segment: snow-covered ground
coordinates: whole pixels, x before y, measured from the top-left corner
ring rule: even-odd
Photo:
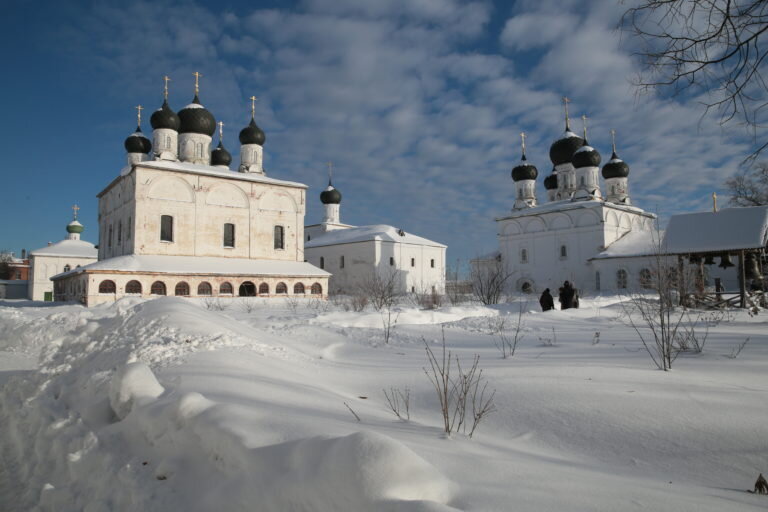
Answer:
[[[532,306],[526,308],[524,335],[513,358],[502,359],[488,327],[494,317],[508,315],[512,323],[520,305],[446,307],[431,312],[403,306],[389,344],[384,343],[381,314],[371,311],[357,313],[316,301],[289,303],[232,300],[224,311],[208,310],[203,302],[173,297],[147,301],[129,299],[93,308],[14,301],[0,302],[0,511],[84,511],[442,511],[581,511],[668,510],[683,511],[766,510],[768,497],[745,493],[760,472],[768,473],[768,334],[765,312],[753,318],[740,311],[713,329],[702,354],[681,354],[670,373],[656,370],[633,331],[616,319],[621,307],[615,297],[582,299],[582,309],[542,313]],[[443,333],[449,349],[468,365],[476,353],[495,396],[496,411],[481,422],[472,439],[460,432],[445,437],[435,393],[422,369],[426,365],[425,340],[438,354]],[[382,389],[410,388],[410,421],[397,420],[387,406]],[[750,341],[736,358],[727,357],[748,336]]]

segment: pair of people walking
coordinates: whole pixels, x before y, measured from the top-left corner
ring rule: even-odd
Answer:
[[[578,291],[569,281],[565,281],[562,287],[559,288],[559,294],[558,298],[560,303],[560,309],[578,308],[579,302]],[[545,289],[540,298],[540,304],[543,311],[555,309],[554,303],[554,299],[550,292],[549,288]]]

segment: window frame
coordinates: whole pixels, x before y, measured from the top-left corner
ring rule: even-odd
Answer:
[[[236,228],[234,223],[224,223],[223,232],[223,238],[222,242],[224,248],[234,249],[236,245]],[[231,231],[228,241],[228,235],[227,231],[229,227]],[[226,244],[230,240],[231,244]]]
[[[170,215],[161,215],[160,230],[160,241],[167,243],[174,243],[174,217]],[[167,230],[164,224],[168,220],[170,224]]]
[[[275,225],[273,230],[273,234],[274,250],[285,250],[285,227],[282,225]]]

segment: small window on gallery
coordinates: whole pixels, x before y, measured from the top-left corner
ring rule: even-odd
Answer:
[[[169,215],[161,215],[161,226],[160,241],[173,242],[173,217]]]
[[[431,258],[430,263],[431,268],[435,268],[435,261],[436,260],[432,259]]]
[[[345,266],[345,260],[344,256],[341,256],[340,259],[340,267],[338,268],[344,268]]]
[[[395,261],[394,257],[390,257],[389,260],[389,262],[390,266],[394,266],[395,265]]]
[[[235,225],[231,223],[225,223],[224,226],[223,243],[224,247],[229,248],[235,248]]]
[[[560,258],[562,259],[567,258],[567,248],[565,245],[561,245],[560,250]]]
[[[274,226],[274,249],[284,249],[284,226]]]
[[[411,267],[415,267],[415,258],[411,258]]]
[[[521,251],[521,255],[520,257],[521,263],[527,263],[528,261],[528,253],[527,249],[522,249]]]

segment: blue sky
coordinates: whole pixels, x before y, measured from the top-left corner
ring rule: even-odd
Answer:
[[[610,155],[610,129],[616,129],[619,155],[631,165],[630,192],[635,204],[662,216],[711,208],[711,192],[718,190],[754,145],[748,134],[735,127],[723,132],[716,118],[704,117],[698,98],[639,95],[629,82],[639,69],[632,41],[614,30],[626,6],[605,1],[523,0],[515,2],[460,2],[453,0],[304,0],[293,2],[136,0],[131,2],[11,2],[0,21],[4,63],[0,87],[3,194],[0,249],[34,249],[63,238],[75,202],[86,229],[83,238],[97,243],[96,194],[118,174],[126,159],[122,141],[135,129],[135,104],[146,106],[144,132],[149,133],[148,115],[162,103],[162,75],[170,75],[170,105],[177,111],[193,98],[194,71],[202,72],[200,100],[225,126],[224,144],[237,159],[237,133],[249,121],[250,95],[257,95],[257,121],[266,133],[265,167],[270,176],[308,184],[307,224],[321,220],[320,192],[327,181],[325,161],[334,161],[334,183],[343,194],[341,221],[353,224],[387,223],[448,245],[448,259],[467,259],[496,247],[494,218],[510,210],[515,193],[510,171],[520,157],[519,132],[527,132],[528,159],[539,168],[538,198],[545,200],[542,178],[550,173],[549,145],[563,133],[562,95],[570,97],[572,117],[589,116],[589,139],[607,161]]]

